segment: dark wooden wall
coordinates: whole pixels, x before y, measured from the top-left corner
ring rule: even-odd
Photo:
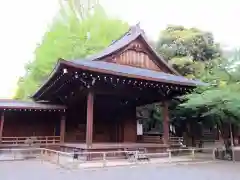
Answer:
[[[124,133],[123,131],[124,136],[123,141],[126,142],[136,142],[137,140],[137,129],[136,114],[135,115],[131,114],[133,115],[126,117],[127,118],[123,119],[124,123]]]
[[[166,66],[164,63],[160,62],[156,55],[153,55],[152,50],[151,52],[146,44],[147,43],[145,43],[141,41],[143,40],[138,38],[127,46],[121,50],[116,52],[116,53],[107,57],[101,60],[105,61],[123,65],[126,65],[135,67],[147,69],[157,71],[173,74]]]
[[[94,105],[93,136],[93,142],[136,142],[137,138],[136,131],[136,108],[127,107],[125,108],[119,108],[119,106],[113,102],[112,103],[113,97],[102,97],[104,98],[95,97]],[[65,141],[68,142],[80,143],[84,143],[86,138],[86,111],[87,113],[86,104],[86,100],[82,101],[79,101],[71,106],[68,110],[66,121],[66,132]]]
[[[24,112],[5,112],[4,115],[4,119],[3,136],[6,137],[11,137],[30,136],[50,136],[59,135],[60,123],[60,113],[54,112],[33,112],[28,111]]]
[[[70,106],[69,107],[66,116],[66,126],[65,141],[68,142],[85,142],[86,116],[86,100],[84,99],[85,100],[78,101]]]
[[[115,98],[108,96],[110,97],[97,98],[95,99],[94,110],[93,133],[93,142],[137,142],[136,127],[136,107],[122,107],[113,99]],[[45,112],[27,111],[25,112],[5,112],[5,118],[3,132],[3,136],[8,137],[36,136],[60,136],[60,124],[61,114],[58,112]],[[70,106],[66,114],[66,123],[65,142],[84,143],[86,138],[86,100],[82,100]]]

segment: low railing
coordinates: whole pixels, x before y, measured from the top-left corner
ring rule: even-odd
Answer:
[[[149,143],[164,143],[164,139],[160,136],[155,136],[143,135],[142,140],[142,142]],[[171,137],[173,136],[169,137],[169,143],[172,145],[179,145],[183,143],[183,137]]]
[[[212,161],[215,160],[215,149],[206,149],[208,148],[202,149],[176,149],[174,150],[170,149],[166,152],[160,153],[144,153],[137,151],[119,151],[97,152],[75,152],[69,153],[65,152],[61,152],[42,148],[41,155],[41,159],[58,165],[67,168],[94,168],[112,166],[118,166],[140,164],[147,164],[151,163],[155,164],[164,163],[184,163]],[[126,157],[126,154],[130,154],[131,156]]]
[[[218,140],[206,139],[205,139],[201,140],[196,140],[196,143],[201,143],[199,142],[208,143],[218,143],[222,141]]]
[[[43,162],[45,161],[53,163],[65,168],[94,168],[110,166],[135,165],[133,164],[147,164],[151,163],[155,164],[164,163],[176,163],[207,162],[215,160],[215,153],[216,149],[209,149],[205,148],[199,149],[176,149],[174,150],[170,149],[166,152],[160,153],[151,153],[136,151],[120,151],[98,152],[63,152],[42,148],[29,148],[23,149],[0,149],[0,161],[35,159]]]
[[[30,141],[34,144],[40,144],[38,145],[47,144],[53,144],[60,143],[60,136],[29,136],[31,137],[27,136],[29,137],[2,137],[1,143],[4,144],[13,145],[26,144],[30,143]]]
[[[172,144],[179,144],[183,143],[183,137],[169,137],[169,143]]]
[[[162,138],[159,136],[155,136],[143,135],[142,138],[142,142],[145,143],[163,143]]]

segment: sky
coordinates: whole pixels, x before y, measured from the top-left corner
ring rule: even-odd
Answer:
[[[235,47],[240,46],[240,25],[238,19],[240,12],[240,0],[151,0],[100,0],[100,1],[110,16],[120,18],[126,21],[130,24],[135,24],[139,21],[141,27],[151,39],[155,39],[159,36],[160,30],[162,30],[169,24],[183,25],[187,27],[196,27],[206,31],[211,31],[214,35],[216,40],[225,46],[230,47]],[[28,61],[32,60],[36,46],[40,41],[46,29],[59,9],[58,0],[9,0],[7,1],[0,1],[0,20],[1,24],[0,33],[0,40],[1,54],[0,62],[1,66],[0,75],[0,80],[1,84],[0,91],[0,98],[11,98],[16,90],[16,84],[19,77],[24,74],[24,66]]]

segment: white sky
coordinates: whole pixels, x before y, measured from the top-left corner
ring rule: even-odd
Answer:
[[[157,38],[160,30],[164,29],[167,24],[172,24],[183,25],[189,27],[193,26],[213,32],[217,41],[232,47],[236,46],[240,46],[240,26],[239,22],[240,12],[240,0],[152,0],[100,0],[110,15],[115,16],[127,21],[131,24],[139,22],[141,26],[151,38]],[[34,49],[44,33],[47,26],[51,21],[58,9],[58,0],[9,0],[7,1],[0,1],[0,20],[1,24],[0,33],[1,58],[0,59],[1,68],[0,73],[0,98],[8,98],[13,95],[18,77],[24,73],[24,64],[28,61],[32,59]]]

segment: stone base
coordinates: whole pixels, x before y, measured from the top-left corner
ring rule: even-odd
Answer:
[[[236,161],[240,161],[240,147],[234,147],[234,160]]]

